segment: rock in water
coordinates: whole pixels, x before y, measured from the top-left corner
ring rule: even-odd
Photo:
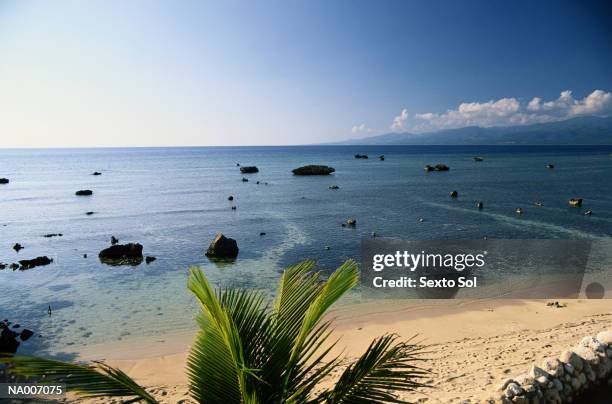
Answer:
[[[9,183],[9,179],[5,178],[0,178],[0,184],[7,184]]]
[[[452,191],[451,191],[449,195],[451,196],[449,197],[456,198],[458,197],[458,191],[454,190]]]
[[[243,177],[242,180],[242,182],[248,182],[249,180],[247,178]]]
[[[447,165],[443,164],[436,164],[435,169],[437,171],[449,171],[450,168]]]
[[[18,252],[24,248],[20,243],[15,243],[13,247],[13,249],[17,252]]]
[[[218,232],[205,253],[206,256],[210,258],[234,258],[238,255],[239,249],[236,240],[226,237],[222,234]]]
[[[240,167],[240,172],[243,173],[255,173],[259,172],[258,168],[255,166],[244,166]]]
[[[481,209],[483,209],[484,205],[482,201],[477,201],[476,204],[476,208]]]
[[[368,155],[355,154],[355,159],[368,159]]]
[[[127,244],[117,244],[103,250],[98,255],[101,262],[110,265],[138,265],[142,262],[144,258],[142,253],[143,247],[140,243],[129,243]]]
[[[97,172],[92,173],[92,175],[96,176],[103,175],[101,174],[103,173],[99,172],[95,171]]]
[[[53,259],[51,259],[46,256],[39,256],[39,257],[29,260],[20,260],[19,262],[21,271],[22,270],[24,270],[31,269],[38,266],[43,266],[48,265],[53,262]]]
[[[383,155],[381,155],[377,158],[381,161],[384,161],[385,160],[385,156]]]
[[[346,221],[346,225],[351,227],[355,227],[357,223],[356,219],[354,218],[350,218]]]
[[[484,158],[479,156],[474,156],[473,159],[475,162],[480,162],[484,161]]]
[[[156,260],[156,257],[152,256],[146,256],[145,259],[146,264],[150,264],[152,262]]]
[[[299,175],[303,176],[310,175],[328,175],[336,171],[332,167],[321,165],[309,165],[301,167],[292,170],[293,175]]]
[[[230,195],[227,199],[229,200],[227,201],[233,201],[234,199],[234,197]]]
[[[570,206],[576,207],[580,207],[582,204],[583,199],[581,198],[571,198],[569,201]]]
[[[27,341],[30,337],[34,335],[34,334],[35,333],[28,329],[23,329],[20,334],[20,339],[23,341]]]
[[[331,190],[338,190],[340,187],[337,185],[330,185],[328,188]]]
[[[428,172],[433,171],[436,169],[430,165],[425,165],[424,168],[424,170]]]
[[[76,191],[75,195],[80,196],[91,196],[93,193],[93,191],[89,190],[78,190],[80,191]]]
[[[115,245],[119,243],[119,238],[118,240],[115,236],[111,236],[111,241],[110,239],[111,245]]]
[[[552,168],[556,167],[552,164],[548,164],[547,163],[546,168],[550,169],[554,169]]]

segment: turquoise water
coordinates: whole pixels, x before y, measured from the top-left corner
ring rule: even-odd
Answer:
[[[359,258],[360,240],[375,231],[379,237],[414,239],[469,238],[607,238],[612,236],[612,147],[389,147],[325,146],[313,147],[105,149],[89,150],[0,150],[0,177],[10,178],[10,185],[0,185],[0,262],[7,263],[44,254],[55,260],[51,265],[24,271],[0,270],[0,319],[9,318],[37,331],[40,336],[24,344],[24,352],[65,353],[77,352],[84,346],[143,335],[162,338],[165,334],[192,329],[195,305],[185,286],[189,265],[200,265],[217,285],[274,289],[283,266],[308,258],[315,258],[323,271],[330,271],[346,258]],[[133,267],[109,267],[98,262],[97,253],[108,245],[112,234],[124,242],[136,241],[144,245],[145,254],[157,256],[155,263]],[[217,231],[237,240],[241,253],[233,264],[215,264],[202,254]],[[332,176],[294,177],[290,169],[307,164],[325,164],[337,168]],[[451,171],[424,173],[424,164],[446,163]],[[259,166],[259,174],[242,175],[235,163]],[[566,201],[572,197],[584,197],[583,209],[571,208]],[[357,228],[343,228],[340,224],[350,217],[358,219]],[[93,189],[93,197],[75,197],[75,190]],[[369,160],[354,160],[355,153],[368,153]],[[484,200],[485,210],[477,211],[473,201]],[[452,201],[447,194],[456,188],[460,198]],[[26,248],[17,253],[11,247],[17,241]],[[473,155],[485,156],[485,162],[473,162]],[[43,238],[48,233],[63,233],[63,237]],[[589,217],[581,213],[590,208],[595,213]],[[53,306],[53,316],[47,316],[47,305]],[[521,217],[514,212],[517,207],[524,208]],[[544,207],[534,207],[534,201],[543,201]],[[333,183],[340,186],[340,190],[328,190]],[[380,153],[386,156],[385,162],[376,158]],[[89,175],[94,171],[102,172],[101,176]],[[544,168],[551,162],[555,169]]]

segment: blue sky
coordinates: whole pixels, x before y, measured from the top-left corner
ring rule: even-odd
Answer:
[[[129,146],[294,144],[325,142],[395,131],[424,131],[471,125],[489,126],[543,122],[587,114],[607,115],[612,112],[612,9],[605,2],[531,1],[229,1],[209,2],[129,1],[65,1],[50,2],[26,1],[0,1],[0,147]]]

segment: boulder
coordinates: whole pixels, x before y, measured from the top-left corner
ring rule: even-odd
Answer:
[[[205,253],[205,255],[210,258],[234,258],[238,255],[239,249],[236,240],[226,237],[222,234],[218,232]]]
[[[46,256],[40,256],[33,259],[27,260],[20,260],[19,262],[21,271],[22,270],[24,270],[31,269],[38,266],[43,266],[51,264],[53,261],[53,259],[51,259]]]
[[[336,171],[332,167],[321,165],[309,165],[305,166],[302,166],[291,171],[295,175],[305,176],[310,175],[328,175]]]
[[[596,335],[596,339],[600,342],[608,345],[612,345],[612,329],[610,330],[601,332]]]
[[[5,178],[0,178],[0,184],[7,184],[9,183],[9,179]]]
[[[80,190],[75,192],[75,195],[80,196],[91,196],[93,193],[93,191],[89,190]]]
[[[127,244],[116,244],[101,251],[98,256],[101,262],[110,265],[138,265],[142,262],[144,258],[142,253],[143,247],[140,243],[129,243]]]
[[[259,172],[258,168],[255,166],[241,166],[240,168],[240,172],[243,173],[255,173]]]
[[[30,337],[34,335],[34,334],[35,333],[28,329],[23,329],[20,334],[20,339],[23,341],[27,341]]]
[[[583,362],[581,358],[575,353],[571,351],[567,350],[563,352],[562,352],[559,358],[560,361],[565,364],[570,364],[572,368],[573,369],[578,372],[582,371],[583,366]]]
[[[11,354],[15,354],[20,344],[16,337],[18,334],[13,331],[11,331],[5,323],[0,323],[1,325],[0,330],[1,328],[0,337],[0,352],[5,353]]]
[[[582,204],[583,199],[581,198],[571,198],[569,201],[570,206],[576,207],[580,207]]]

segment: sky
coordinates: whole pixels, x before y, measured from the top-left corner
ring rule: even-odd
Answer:
[[[60,1],[0,0],[0,147],[91,147],[261,145],[310,144],[370,136],[390,132],[425,132],[472,125],[491,126],[525,124],[565,119],[580,115],[612,115],[612,6],[609,1],[499,1],[495,0],[403,1],[298,0],[284,1]]]

